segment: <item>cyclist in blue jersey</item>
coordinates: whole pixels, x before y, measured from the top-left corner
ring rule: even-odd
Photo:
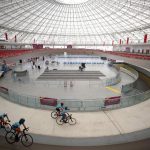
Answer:
[[[26,128],[25,124],[25,120],[26,119],[22,118],[18,121],[20,122],[15,122],[12,126],[12,128],[15,132],[16,133],[15,138],[16,141],[20,140],[19,139],[19,137],[18,136],[21,131],[20,127],[21,125],[25,128]]]
[[[4,126],[5,118],[6,116],[7,120],[9,120],[8,115],[5,113],[0,113],[0,124],[3,129]]]
[[[58,105],[57,103],[56,110],[60,116],[60,112],[63,111],[64,107],[64,103],[59,103]]]
[[[66,109],[62,109],[64,110],[60,112],[62,117],[63,122],[66,123],[67,123],[66,117],[68,116],[66,115],[69,109],[66,107],[64,108]]]

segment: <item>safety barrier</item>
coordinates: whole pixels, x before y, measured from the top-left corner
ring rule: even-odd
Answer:
[[[64,64],[79,64],[84,63],[84,61],[82,62],[69,61],[64,61]],[[104,64],[104,62],[100,61],[95,62],[95,61],[91,62],[86,62],[86,64]]]
[[[102,80],[102,81],[105,87],[106,86],[111,86],[117,84],[121,81],[120,72],[118,72],[115,77],[111,78],[109,78]]]
[[[14,103],[15,103],[29,107],[40,109],[51,109],[51,110],[55,109],[56,104],[59,103],[63,102],[65,106],[67,106],[69,107],[71,111],[95,111],[112,109],[128,107],[144,101],[150,98],[150,90],[145,92],[136,94],[131,96],[120,96],[103,98],[95,99],[59,99],[43,97],[37,97],[26,95],[19,94],[13,91],[3,87],[0,87],[0,96],[1,96],[10,101]]]
[[[122,108],[130,106],[135,105],[148,99],[150,99],[150,90],[140,93],[130,96],[121,97],[121,106],[120,104],[121,108]]]
[[[124,72],[129,75],[133,77],[135,80],[134,82],[124,85],[122,85],[122,93],[126,93],[132,90],[136,85],[136,81],[138,80],[139,76],[138,72],[136,70],[132,69],[129,67],[127,68],[129,69],[122,68],[121,66],[121,71]]]
[[[113,67],[117,70],[117,74],[113,77],[105,79],[102,80],[102,81],[105,86],[111,86],[117,84],[121,81],[120,71],[120,67],[116,66],[118,65],[112,64],[112,68]]]

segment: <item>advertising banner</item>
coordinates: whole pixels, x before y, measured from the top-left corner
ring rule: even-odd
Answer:
[[[104,105],[105,106],[119,104],[120,102],[120,100],[121,96],[115,96],[117,97],[113,97],[105,98]]]
[[[57,99],[53,98],[41,97],[40,96],[40,101],[41,105],[43,105],[56,106],[57,104]]]

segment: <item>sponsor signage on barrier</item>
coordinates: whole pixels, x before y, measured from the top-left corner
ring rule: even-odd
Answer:
[[[8,89],[4,87],[0,87],[0,92],[4,94],[8,94]]]
[[[40,98],[40,103],[43,105],[56,106],[57,104],[57,99],[53,98],[41,97]]]
[[[120,102],[120,100],[121,96],[115,96],[117,97],[113,97],[105,98],[104,104],[105,106],[119,104]]]

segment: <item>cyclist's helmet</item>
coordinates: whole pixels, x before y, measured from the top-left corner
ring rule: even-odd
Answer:
[[[22,124],[24,124],[25,120],[24,118],[21,118],[19,121],[20,126]]]
[[[7,117],[7,114],[5,113],[2,115],[5,117]]]
[[[65,103],[61,102],[61,106],[65,105],[63,104]]]

